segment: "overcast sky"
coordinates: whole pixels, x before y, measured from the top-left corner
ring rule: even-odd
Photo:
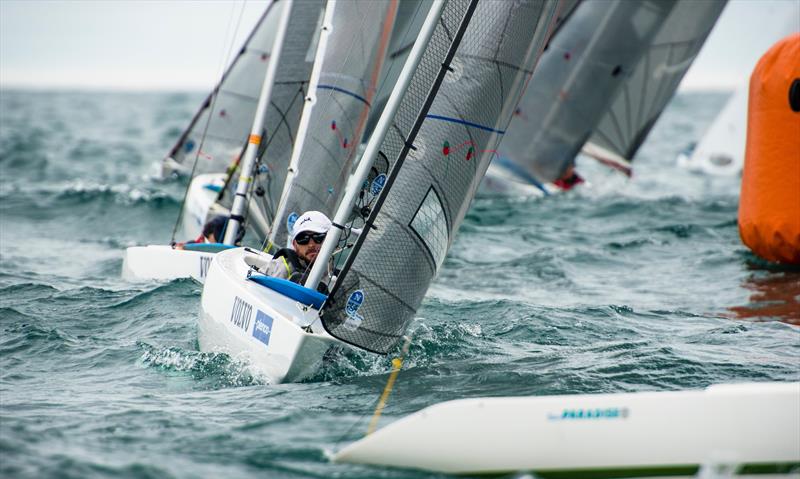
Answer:
[[[90,89],[103,88],[134,90],[153,89],[208,91],[216,82],[231,56],[231,38],[236,49],[240,46],[267,4],[267,0],[113,0],[0,0],[0,86],[39,88],[62,87]],[[745,81],[758,58],[788,29],[800,32],[800,0],[731,0],[706,44],[682,84],[682,88],[731,88]]]

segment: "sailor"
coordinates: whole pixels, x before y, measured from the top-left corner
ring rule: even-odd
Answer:
[[[265,275],[286,279],[296,283],[303,284],[319,252],[328,231],[332,225],[331,220],[324,214],[318,211],[308,211],[301,215],[295,222],[291,232],[290,239],[291,247],[278,250],[273,257],[272,261],[267,265]]]
[[[224,232],[227,225],[227,216],[218,215],[213,217],[205,223],[202,232],[196,239],[188,241],[184,243],[176,243],[173,247],[176,249],[184,249],[185,244],[208,243],[215,243],[222,242],[224,238]]]
[[[563,190],[569,190],[579,184],[584,183],[584,179],[574,170],[574,165],[570,165],[562,176],[554,181],[553,182],[554,185]]]

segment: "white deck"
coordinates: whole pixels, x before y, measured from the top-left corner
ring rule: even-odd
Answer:
[[[200,350],[210,352],[225,352],[236,358],[245,360],[268,378],[271,383],[299,381],[317,371],[321,364],[324,353],[337,341],[323,330],[319,321],[317,311],[247,279],[248,261],[252,264],[267,261],[272,257],[243,248],[237,248],[217,253],[206,278],[202,296],[198,329]]]

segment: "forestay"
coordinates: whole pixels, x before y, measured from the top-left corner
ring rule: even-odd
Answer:
[[[366,206],[371,208],[368,224],[345,263],[328,301],[321,311],[323,324],[328,332],[344,341],[374,352],[387,353],[403,335],[439,268],[509,121],[525,83],[530,75],[554,16],[556,2],[541,0],[519,1],[483,1],[452,0],[447,3],[380,149],[378,158],[388,162],[389,174],[385,183],[369,189],[377,194]]]
[[[624,165],[631,160],[648,135],[655,122],[673,95],[684,75],[691,65],[726,4],[727,0],[679,0],[658,33],[650,47],[616,96],[613,103],[593,133],[584,151],[602,161],[608,161],[613,164]]]
[[[270,4],[216,87],[206,98],[187,128],[162,163],[162,175],[189,174],[196,158],[195,174],[224,172],[229,165],[237,160],[247,140],[248,129],[252,124],[262,80],[271,54],[277,24],[284,2],[275,1]]]
[[[675,0],[650,0],[635,2],[625,0],[583,1],[572,11],[549,42],[503,140],[499,162],[536,184],[555,181],[567,171],[591,133],[610,106],[615,94],[621,87],[653,40],[675,4]]]
[[[270,243],[282,248],[296,218],[305,211],[314,210],[321,211],[330,216],[342,195],[342,190],[353,163],[374,99],[383,61],[387,51],[398,4],[397,0],[374,0],[366,3],[353,0],[328,1],[323,35],[327,35],[324,50],[320,43],[312,86],[301,122],[304,126],[295,142],[289,173],[281,203],[270,233]]]
[[[283,187],[293,145],[296,135],[315,55],[318,29],[321,22],[322,0],[302,0],[287,4],[291,9],[286,36],[282,46],[277,73],[265,119],[254,179],[248,194],[249,202],[246,222],[248,229],[254,232],[259,241],[267,237]],[[232,203],[239,172],[231,172],[225,189],[220,194],[219,203],[228,210]],[[242,131],[249,132],[249,125]]]

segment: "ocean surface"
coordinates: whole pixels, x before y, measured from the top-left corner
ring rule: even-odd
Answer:
[[[300,384],[269,385],[245,364],[198,350],[196,326],[201,287],[190,280],[135,283],[120,279],[123,250],[128,246],[168,242],[179,211],[185,184],[157,179],[158,166],[203,100],[200,94],[1,91],[0,96],[0,477],[87,477],[370,478],[445,477],[418,472],[330,463],[330,452],[361,436],[389,374],[392,357],[342,350],[314,377]],[[739,241],[736,218],[740,178],[707,178],[677,168],[674,157],[688,142],[698,139],[728,97],[727,93],[681,93],[672,101],[637,157],[631,181],[581,158],[578,168],[591,182],[566,194],[541,198],[502,197],[484,194],[475,200],[441,272],[431,287],[413,328],[413,343],[382,420],[383,425],[434,403],[455,398],[676,390],[729,382],[800,381],[800,270],[769,265],[751,254]]]

